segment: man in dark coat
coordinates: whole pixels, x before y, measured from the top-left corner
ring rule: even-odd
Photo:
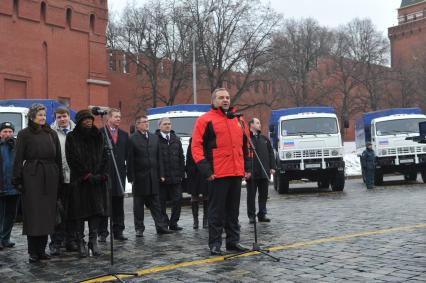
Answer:
[[[163,175],[163,169],[161,166],[158,141],[158,136],[153,134],[149,133],[149,124],[146,116],[141,116],[136,119],[136,132],[130,137],[128,157],[128,169],[127,174],[128,180],[132,185],[134,221],[136,233],[136,237],[142,237],[145,229],[144,222],[144,205],[148,207],[154,220],[157,232],[160,234],[168,234],[173,232],[167,228],[168,225],[161,212],[159,197],[159,181],[160,175]]]
[[[372,148],[372,143],[367,141],[366,148],[362,154],[361,158],[361,162],[362,170],[365,182],[367,189],[373,189],[374,187],[375,170],[376,164],[376,158],[374,150]]]
[[[114,239],[124,241],[128,239],[122,234],[125,228],[124,219],[124,198],[126,179],[126,162],[128,151],[127,153],[129,138],[128,133],[120,129],[119,127],[121,120],[121,113],[119,109],[111,108],[108,112],[107,118],[108,118],[106,125],[108,138],[109,138],[113,147],[113,151],[120,177],[122,186],[121,188],[114,165],[110,163],[109,168],[109,172],[112,201],[112,213],[111,218],[113,226],[113,233]],[[108,217],[102,217],[100,223],[99,232],[99,242],[105,242],[108,235]],[[100,130],[104,135],[105,133],[104,127]]]
[[[258,190],[258,204],[259,210],[257,215],[259,222],[270,222],[270,219],[266,217],[267,210],[266,206],[268,195],[268,190],[270,174],[274,174],[276,167],[275,163],[274,152],[270,142],[265,136],[261,134],[261,124],[258,118],[252,118],[249,122],[250,134],[251,140],[262,164],[268,175],[267,176],[261,167],[258,159],[253,155],[253,164],[254,162],[253,172],[254,176],[247,180],[247,212],[250,223],[254,223],[256,215],[256,208],[255,204],[256,194]]]
[[[15,145],[15,140],[13,136],[14,132],[14,125],[9,122],[3,122],[0,126],[0,200],[0,250],[13,247],[16,244],[10,241],[10,237],[17,211],[17,204],[19,196],[19,192],[15,188],[12,183],[12,170],[15,151],[14,149]]]
[[[183,152],[182,144],[180,140],[171,129],[171,120],[166,117],[159,119],[159,129],[155,132],[158,136],[162,166],[164,169],[163,174],[160,178],[160,202],[163,215],[167,220],[169,224],[169,229],[177,231],[183,229],[178,224],[180,216],[181,210],[182,188],[181,185],[184,175],[185,169],[185,158]],[[170,220],[166,211],[166,203],[170,198],[172,205]]]
[[[84,237],[84,221],[88,220],[89,232],[89,240],[88,247],[92,252],[94,256],[100,255],[97,244],[97,234],[100,217],[108,215],[107,166],[107,156],[104,144],[104,139],[102,134],[97,127],[93,124],[94,118],[90,111],[85,109],[78,112],[75,117],[76,123],[75,129],[67,135],[65,148],[67,161],[71,170],[71,174],[70,178],[72,189],[72,193],[70,197],[69,213],[69,217],[76,220],[78,223],[79,253],[80,257],[85,257],[88,253],[85,246]]]

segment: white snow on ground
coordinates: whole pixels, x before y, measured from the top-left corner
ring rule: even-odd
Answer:
[[[345,142],[344,145],[344,151],[345,171],[345,175],[348,176],[360,176],[361,174],[361,167],[359,158],[356,154],[356,149],[355,142]]]
[[[344,159],[346,167],[345,170],[345,175],[348,176],[361,176],[361,168],[359,158],[356,154],[356,149],[355,142],[345,142],[344,145]],[[131,184],[127,182],[127,179],[126,181],[126,193],[131,193],[132,189],[132,188]]]

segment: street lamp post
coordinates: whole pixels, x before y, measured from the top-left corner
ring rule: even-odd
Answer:
[[[195,46],[196,46],[195,42],[195,38],[194,33],[192,37],[193,61],[193,103],[196,104],[197,104],[197,93],[196,78],[197,80],[196,71],[196,57]]]

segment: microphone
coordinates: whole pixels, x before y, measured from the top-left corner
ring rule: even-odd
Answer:
[[[228,111],[226,115],[228,119],[238,118],[244,115],[240,112],[234,112]]]
[[[102,116],[107,114],[108,112],[108,110],[106,109],[104,109],[98,106],[95,106],[91,108],[91,113],[96,116]]]

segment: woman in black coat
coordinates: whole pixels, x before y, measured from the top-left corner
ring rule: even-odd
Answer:
[[[208,183],[207,181],[198,170],[198,169],[193,159],[192,154],[191,147],[192,139],[191,137],[187,151],[186,162],[186,171],[188,179],[187,185],[188,191],[191,195],[191,202],[192,210],[194,221],[193,228],[198,230],[199,224],[198,217],[199,203],[203,202],[203,228],[208,228],[208,224],[207,220],[208,214]]]
[[[27,235],[29,259],[30,263],[38,262],[40,260],[46,260],[50,258],[45,252],[48,236],[53,233],[56,220],[56,208],[57,192],[59,185],[62,180],[62,165],[60,144],[57,134],[46,123],[46,107],[40,104],[35,104],[31,106],[28,115],[28,127],[22,130],[18,133],[13,173],[13,184],[22,194],[23,234]]]
[[[81,110],[75,115],[76,122],[76,126],[74,130],[67,135],[65,148],[67,161],[71,170],[70,183],[72,190],[70,199],[68,216],[72,219],[77,221],[78,225],[77,231],[80,257],[86,257],[88,252],[85,246],[84,237],[84,221],[88,220],[89,230],[89,237],[88,248],[94,256],[100,255],[97,244],[97,233],[100,217],[108,215],[107,176],[107,158],[104,143],[103,135],[95,125],[93,125],[94,118],[89,110]]]

